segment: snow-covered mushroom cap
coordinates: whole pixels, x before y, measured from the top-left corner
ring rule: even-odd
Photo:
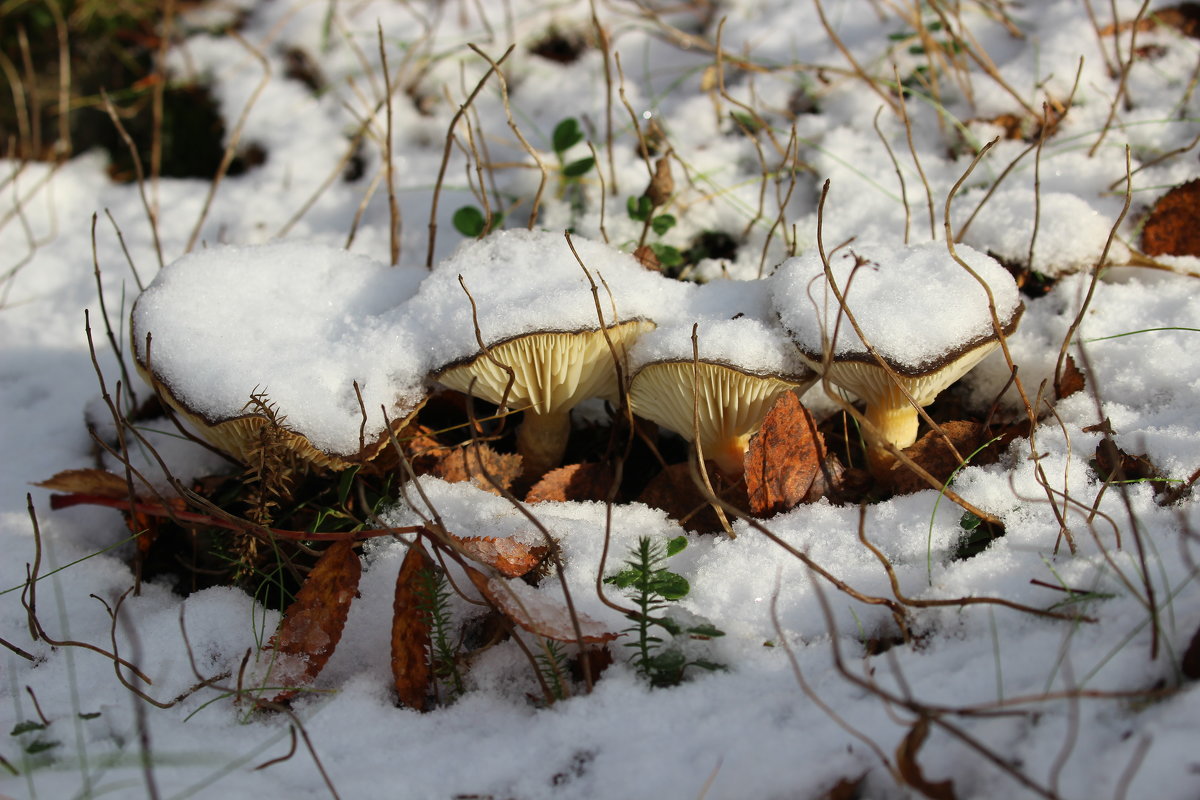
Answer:
[[[423,403],[425,367],[405,316],[405,304],[425,274],[424,270],[389,267],[368,258],[313,244],[288,242],[269,245],[213,248],[183,257],[164,268],[138,299],[132,312],[131,331],[138,369],[164,399],[216,446],[243,460],[257,444],[260,428],[271,420],[250,403],[254,395],[275,410],[282,435],[301,455],[320,465],[338,468],[373,458],[388,440],[384,409],[395,430]]]
[[[629,400],[635,413],[693,440],[698,427],[701,450],[727,473],[735,476],[742,471],[746,446],[775,399],[784,391],[804,392],[816,378],[780,329],[767,322],[768,298],[766,281],[714,281],[699,288],[678,321],[664,325],[640,338],[629,355],[633,371]],[[696,357],[693,361],[692,327],[696,329]]]
[[[679,307],[690,288],[646,270],[632,257],[606,245],[580,238],[573,239],[574,248],[598,287],[598,298],[563,234],[512,229],[468,242],[431,272],[414,299],[418,323],[438,333],[431,343],[432,372],[440,383],[514,409],[528,410],[517,439],[527,473],[538,473],[556,464],[561,458],[569,431],[569,410],[580,401],[592,395],[615,399],[618,394],[614,356],[623,360],[628,347],[636,337]]]
[[[933,242],[912,246],[857,241],[830,257],[831,275],[862,332],[862,339],[840,309],[816,251],[785,261],[772,277],[774,309],[805,361],[820,372],[825,351],[831,352],[828,379],[860,397],[867,405],[867,416],[890,443],[903,448],[915,442],[918,424],[916,410],[896,384],[900,383],[918,405],[928,405],[942,390],[966,373],[999,344],[982,279],[991,291],[1001,329],[1006,334],[1015,329],[1023,309],[1014,279],[997,261],[962,244],[955,251],[979,279],[954,260],[944,243]],[[894,373],[896,380],[880,367],[863,342],[863,337]]]

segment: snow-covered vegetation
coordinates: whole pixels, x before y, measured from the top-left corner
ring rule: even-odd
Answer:
[[[1193,485],[1200,476],[1200,246],[1196,245],[1200,51],[1195,3],[980,0],[593,0],[181,1],[134,13],[115,3],[0,3],[5,147],[0,182],[0,794],[16,797],[809,798],[1195,798],[1200,792],[1200,519]],[[965,354],[972,361],[926,397],[932,369]],[[141,65],[117,81],[95,41]],[[865,384],[849,385],[834,363],[871,368]]]

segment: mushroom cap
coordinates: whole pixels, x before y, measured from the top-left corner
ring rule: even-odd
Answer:
[[[720,361],[654,361],[643,365],[632,378],[629,403],[636,414],[674,431],[690,441],[698,426],[701,445],[707,455],[715,455],[726,447],[726,443],[743,440],[758,431],[764,417],[777,397],[785,391],[803,392],[816,379],[810,374],[799,380],[775,375],[750,373]],[[697,406],[695,388],[698,379],[699,401]]]
[[[405,313],[405,301],[413,295],[425,271],[390,267],[365,257],[309,243],[289,242],[258,246],[213,248],[183,257],[164,268],[136,302],[131,315],[131,332],[138,369],[166,402],[195,424],[212,443],[240,458],[257,445],[259,428],[270,421],[262,414],[247,411],[247,402],[258,393],[277,410],[285,428],[298,438],[297,448],[316,462],[332,467],[373,458],[389,437],[381,406],[396,429],[424,400],[425,365]],[[354,383],[363,397],[361,408]]]
[[[437,332],[428,344],[429,371],[444,372],[447,367],[482,354],[476,334],[491,348],[526,334],[598,330],[601,324],[591,286],[562,233],[506,229],[463,244],[451,257],[436,265],[412,301],[414,321],[424,329]],[[635,319],[660,321],[671,316],[694,287],[646,270],[633,257],[602,243],[572,236],[572,242],[598,286],[598,304],[606,326]],[[475,302],[475,317],[459,277]]]
[[[944,242],[932,242],[912,246],[856,241],[829,258],[832,275],[871,346],[896,373],[913,377],[928,376],[961,357],[979,360],[978,347],[996,339],[986,293],[978,281],[951,257]],[[833,362],[876,362],[839,308],[836,298],[828,286],[819,253],[811,252],[785,261],[772,277],[774,309],[802,356],[812,365],[820,365],[825,349],[831,346]],[[989,285],[1003,332],[1014,331],[1023,308],[1014,279],[997,261],[964,245],[956,245],[957,254]]]
[[[568,410],[584,399],[597,396],[615,401],[619,393],[610,340],[622,361],[633,340],[655,326],[646,320],[630,320],[604,329],[558,332],[549,331],[520,335],[489,346],[487,351],[444,368],[433,375],[439,382],[453,389],[479,397],[498,405],[503,401],[508,408],[515,410],[528,409],[543,416]],[[501,364],[512,368],[512,386],[509,372]]]

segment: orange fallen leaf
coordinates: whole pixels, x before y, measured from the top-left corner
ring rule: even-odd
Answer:
[[[430,639],[429,616],[421,601],[421,587],[422,573],[434,569],[434,563],[418,540],[411,545],[403,561],[396,581],[391,636],[391,664],[394,684],[399,700],[405,705],[421,711],[427,710],[432,673],[429,661]]]
[[[129,486],[124,478],[108,471],[99,469],[71,469],[58,472],[49,479],[33,484],[36,486],[58,492],[70,494],[81,494],[127,500],[129,496]]]
[[[271,670],[271,679],[276,685],[292,687],[308,684],[318,675],[332,655],[342,634],[351,603],[356,595],[361,573],[361,564],[352,541],[337,541],[323,553],[309,573],[268,646],[276,652],[276,660]],[[295,689],[285,689],[276,696],[276,702],[287,699],[295,694]]]
[[[517,454],[502,454],[483,443],[473,442],[435,454],[428,469],[428,473],[452,483],[468,481],[485,490],[498,495],[502,494],[501,489],[508,490],[522,473],[522,457]]]
[[[690,465],[686,463],[670,465],[648,482],[638,498],[639,502],[664,511],[671,518],[677,521],[687,530],[694,532],[718,532],[723,529],[717,516],[703,494],[692,479]],[[715,492],[722,499],[739,508],[747,508],[748,504],[744,482],[728,483],[714,462],[707,463],[707,471]]]
[[[563,501],[604,501],[608,497],[613,479],[613,472],[607,465],[596,463],[580,463],[563,466],[546,473],[527,493],[526,502]]]
[[[571,616],[567,608],[554,602],[535,588],[521,581],[508,581],[490,577],[468,566],[467,572],[474,585],[502,614],[518,626],[543,638],[566,642],[580,641],[584,644],[601,644],[617,638],[617,633],[609,631],[605,625],[582,614],[576,615],[582,637],[578,639]]]
[[[905,455],[939,481],[946,482],[961,464],[954,451],[966,459],[983,443],[984,427],[981,423],[969,421],[949,421],[940,424],[944,437],[936,431],[928,431],[915,443],[904,450]],[[931,488],[927,480],[911,471],[901,462],[897,462],[889,474],[889,486],[895,494],[908,494]],[[970,463],[987,463],[987,459],[977,455]],[[954,445],[953,451],[947,444],[946,438]]]
[[[769,516],[785,511],[803,502],[812,502],[822,495],[823,483],[817,485],[818,492],[813,492],[814,484],[821,473],[825,456],[823,439],[812,416],[791,391],[779,396],[764,418],[761,428],[751,439],[745,458],[745,477],[750,513],[756,517]]]

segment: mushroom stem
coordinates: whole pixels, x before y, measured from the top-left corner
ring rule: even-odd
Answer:
[[[866,418],[877,430],[880,437],[885,441],[901,449],[908,447],[916,441],[919,424],[919,419],[916,407],[909,402],[898,389],[892,389],[885,400],[868,406],[865,411]],[[881,447],[868,445],[867,458],[870,471],[878,479],[885,480],[896,460],[890,453]]]
[[[728,437],[716,442],[712,449],[704,448],[704,458],[715,462],[722,472],[732,478],[738,478],[744,474],[745,455],[751,434]]]
[[[517,448],[523,459],[523,471],[526,476],[540,476],[561,463],[566,447],[571,427],[569,409],[539,414],[530,409],[524,413],[524,419],[517,432]]]

